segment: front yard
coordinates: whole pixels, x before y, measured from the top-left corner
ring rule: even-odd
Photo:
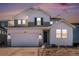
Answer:
[[[0,48],[0,56],[38,56],[36,55],[42,56],[40,55],[47,56],[78,56],[79,54],[79,48],[45,48],[47,49],[38,48],[40,49],[36,48],[20,48],[16,47],[18,48]],[[39,55],[38,53],[39,51]]]

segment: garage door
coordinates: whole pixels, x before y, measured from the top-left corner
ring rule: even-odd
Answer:
[[[24,33],[20,32],[14,33],[12,36],[12,41],[11,39],[12,46],[38,46],[38,41],[39,43],[38,38],[38,36],[39,32],[33,31],[29,31],[25,33],[23,32]]]

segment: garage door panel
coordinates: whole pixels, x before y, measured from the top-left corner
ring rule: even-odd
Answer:
[[[38,46],[38,34],[40,33],[36,33],[30,32],[31,33],[20,34],[20,33],[16,35],[12,35],[13,39],[12,40],[12,46]]]

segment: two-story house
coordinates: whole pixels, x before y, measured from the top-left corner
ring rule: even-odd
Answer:
[[[75,27],[64,20],[60,18],[51,18],[51,16],[46,12],[40,9],[36,8],[30,8],[30,9],[22,11],[22,12],[14,16],[13,19],[8,21],[8,28],[7,33],[8,33],[10,38],[8,40],[7,38],[8,44],[10,40],[10,45],[13,46],[39,46],[39,42],[41,41],[43,43],[50,44],[48,45],[52,44],[50,45],[54,44],[59,45],[57,44],[61,45],[72,46],[73,44],[73,28]],[[62,20],[64,21],[61,21]]]

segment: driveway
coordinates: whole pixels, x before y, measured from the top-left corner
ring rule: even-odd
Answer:
[[[36,46],[36,48],[32,47],[34,48],[30,47],[32,48],[27,47],[29,48],[20,48],[22,47],[18,48],[19,47],[15,48],[0,48],[0,56],[37,56],[38,55],[38,51],[40,56],[42,55],[45,56],[79,56],[79,48],[49,48],[43,49],[39,48],[39,50]]]

